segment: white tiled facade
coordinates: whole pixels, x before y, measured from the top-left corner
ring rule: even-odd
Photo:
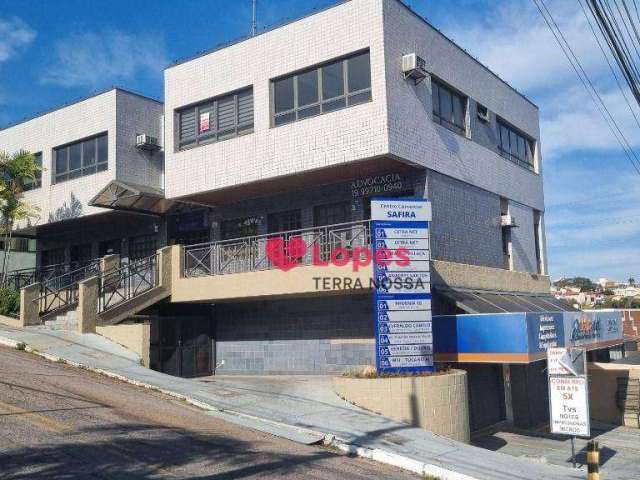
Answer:
[[[212,53],[165,70],[166,166],[166,193],[168,197],[176,197],[318,168],[386,154],[389,150],[388,142],[384,61],[382,0],[360,0],[345,3]],[[367,48],[370,48],[373,101],[360,105],[281,126],[270,127],[270,79]],[[216,143],[176,152],[174,144],[174,111],[183,106],[248,86],[254,86],[254,133]]]
[[[424,194],[440,206],[434,225],[433,249],[443,259],[501,268],[504,263],[499,220],[501,197],[507,200],[520,226],[511,233],[513,268],[534,273],[539,271],[535,254],[534,211],[544,212],[538,108],[397,0],[352,0],[166,69],[164,79],[165,105],[117,88],[0,131],[0,150],[15,151],[22,148],[43,155],[42,187],[25,194],[26,199],[42,209],[38,225],[106,211],[87,204],[111,180],[163,189],[168,198],[179,198],[288,175],[294,191],[296,174],[382,157],[425,169]],[[370,52],[372,101],[276,127],[272,126],[271,83],[273,79],[366,49]],[[175,148],[177,109],[248,87],[253,89],[254,131],[237,137],[182,150]],[[54,147],[108,131],[109,169],[103,172],[52,185],[52,159]],[[466,135],[457,134],[432,121],[431,75],[467,96]],[[499,154],[496,123],[499,116],[535,140],[535,173],[511,162]],[[426,60],[427,79],[417,85],[404,78],[400,68],[403,54],[415,53]],[[161,140],[165,151],[152,154],[135,148],[136,133],[145,133]],[[478,102],[488,108],[489,122],[481,122],[475,113]],[[540,228],[541,254],[544,265],[544,228]]]
[[[161,188],[162,159],[139,151],[135,147],[136,133],[159,134],[162,104],[119,89],[112,90],[61,108],[0,131],[0,149],[12,153],[22,149],[35,153],[42,152],[43,171],[42,176],[42,187],[24,193],[25,200],[40,208],[40,219],[31,222],[34,226],[99,213],[106,210],[89,206],[88,202],[113,179],[118,179]],[[54,184],[52,180],[54,148],[104,132],[108,133],[108,169],[102,172]]]
[[[165,73],[166,193],[168,197],[179,197],[376,157],[389,157],[426,168],[481,189],[494,197],[491,203],[498,205],[500,196],[508,199],[518,211],[523,225],[512,237],[527,251],[514,248],[514,267],[536,273],[533,224],[534,210],[544,211],[544,203],[539,142],[539,116],[537,107],[397,0],[352,0],[337,6],[167,69]],[[276,127],[272,127],[270,83],[272,79],[367,48],[370,49],[372,102]],[[254,94],[254,132],[243,136],[180,151],[174,145],[176,130],[176,110],[182,107],[252,85]],[[404,79],[401,70],[402,55],[414,52],[426,60],[427,71],[468,97],[466,136],[456,134],[432,121],[431,82],[429,76],[419,85]],[[498,115],[536,141],[535,173],[511,162],[499,154],[496,123]],[[477,102],[487,107],[491,121],[485,124],[479,121],[476,114]],[[480,262],[489,265],[502,264],[494,247],[491,261]],[[499,241],[499,215],[496,211],[492,224]],[[464,223],[461,218],[458,234],[465,236]]]

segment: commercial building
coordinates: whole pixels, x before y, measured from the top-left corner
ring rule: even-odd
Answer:
[[[549,295],[544,234],[544,203],[538,107],[398,0],[352,0],[166,68],[164,80],[165,105],[117,88],[0,131],[0,149],[38,152],[45,168],[39,187],[28,192],[27,198],[42,207],[42,219],[17,231],[38,240],[38,265],[87,264],[110,253],[129,264],[118,271],[118,287],[108,288],[109,275],[102,271],[97,324],[134,323],[148,329],[144,335],[150,367],[173,374],[191,376],[219,373],[333,373],[375,363],[370,279],[373,269],[313,265],[309,255],[298,255],[301,265],[287,271],[278,269],[265,250],[269,238],[303,237],[307,245],[317,245],[324,260],[336,246],[350,250],[370,244],[371,197],[429,198],[433,213],[430,231],[432,309],[434,317],[443,316],[441,334],[435,319],[435,361],[456,362],[469,371],[472,428],[477,429],[509,418],[527,426],[542,420],[546,403],[531,414],[532,400],[546,394],[541,356],[530,354],[527,345],[478,345],[466,351],[452,339],[491,327],[456,320],[460,314],[509,314],[518,334],[529,332],[528,313],[571,310]],[[145,277],[120,296],[118,315],[109,316],[111,297],[134,275]],[[166,292],[127,310],[128,305],[155,288]],[[161,259],[145,262],[157,248],[174,245]],[[56,313],[48,305],[40,314]]]

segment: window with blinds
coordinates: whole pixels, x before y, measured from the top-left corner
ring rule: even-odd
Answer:
[[[178,137],[176,144],[179,150],[203,144],[219,141],[252,132],[254,124],[253,89],[249,88],[237,92],[218,97],[187,107],[177,110]]]

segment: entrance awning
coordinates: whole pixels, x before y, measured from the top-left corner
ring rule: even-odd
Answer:
[[[550,312],[579,311],[568,304],[550,295],[509,292],[494,292],[473,290],[451,289],[437,289],[437,293],[440,293],[462,310],[469,314],[521,312]]]
[[[162,215],[171,209],[177,202],[166,199],[162,190],[146,186],[142,186],[117,180],[113,180],[108,184],[94,197],[89,202],[90,206],[158,215]]]

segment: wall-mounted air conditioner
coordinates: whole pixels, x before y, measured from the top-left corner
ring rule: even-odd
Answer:
[[[160,146],[157,138],[146,134],[136,134],[136,148],[149,151],[154,151],[160,148]]]
[[[511,214],[507,214],[505,215],[501,215],[501,226],[505,228],[513,228],[518,226],[516,222],[516,218],[512,215]]]
[[[413,79],[416,85],[425,79],[427,75],[425,60],[420,57],[415,53],[413,53],[402,56],[402,70],[405,80],[409,78]]]

